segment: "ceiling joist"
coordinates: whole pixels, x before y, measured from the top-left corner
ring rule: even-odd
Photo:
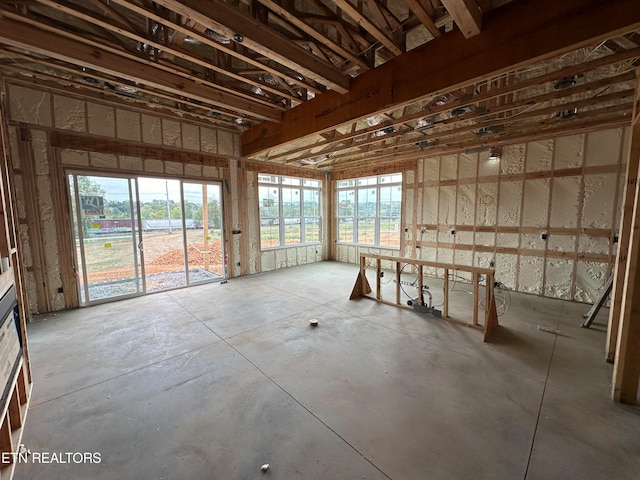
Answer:
[[[572,2],[558,2],[554,0],[540,0],[536,2],[513,2],[484,16],[483,33],[468,42],[459,31],[454,30],[354,79],[351,90],[345,96],[328,91],[318,98],[283,113],[283,121],[278,125],[262,123],[245,131],[242,137],[242,151],[245,156],[255,155],[294,140],[326,131],[354,120],[402,106],[422,98],[507,72],[522,65],[546,59],[612,36],[640,29],[640,13],[635,0],[620,0],[605,2],[590,0],[576,0]]]

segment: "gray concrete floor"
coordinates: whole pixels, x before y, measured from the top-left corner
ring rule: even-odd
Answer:
[[[610,399],[611,366],[604,361],[606,311],[600,314],[592,330],[579,328],[586,305],[512,293],[512,306],[490,343],[483,343],[480,331],[364,299],[348,301],[357,271],[354,265],[326,262],[128,300],[43,317],[29,326],[29,339],[35,381],[23,442],[32,452],[99,452],[101,464],[30,463],[17,465],[16,479],[369,479],[637,479],[640,474],[640,408],[613,404]],[[560,330],[560,336],[539,330],[538,325]],[[320,319],[318,328],[309,327],[310,318]],[[266,462],[271,468],[264,474],[259,467]]]

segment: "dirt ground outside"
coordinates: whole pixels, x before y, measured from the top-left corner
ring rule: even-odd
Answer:
[[[93,283],[116,280],[133,277],[135,273],[133,261],[133,241],[130,235],[122,236],[94,237],[85,242],[85,254],[88,282]],[[169,233],[163,232],[143,233],[143,241],[145,268],[145,274],[149,275],[162,273],[184,271],[183,235],[181,231]],[[207,256],[209,262],[207,270],[222,275],[223,256],[222,245],[219,232],[210,231],[206,250],[203,230],[187,230],[187,252],[189,269],[205,268],[205,260]],[[140,270],[140,259],[138,255],[138,266]]]

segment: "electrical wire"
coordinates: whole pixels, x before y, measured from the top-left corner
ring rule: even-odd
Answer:
[[[511,306],[511,299],[509,291],[505,285],[501,282],[496,281],[494,285],[494,299],[496,307],[497,316],[501,316],[507,313]],[[477,304],[484,310],[486,310],[486,298],[482,298]]]

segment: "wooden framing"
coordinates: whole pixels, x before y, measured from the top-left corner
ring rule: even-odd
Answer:
[[[129,58],[103,49],[96,55],[96,48],[82,44],[70,38],[7,18],[5,14],[0,20],[0,42],[20,48],[28,48],[37,53],[71,63],[81,63],[97,71],[136,82],[203,102],[236,110],[250,116],[272,121],[279,121],[281,114],[277,109],[243,99],[238,96],[196,83],[190,83],[179,74],[162,69],[158,66],[146,65],[133,58]]]
[[[632,132],[628,162],[629,163],[623,214],[619,257],[614,280],[614,303],[611,309],[611,320],[610,331],[614,332],[617,327],[617,341],[612,386],[612,396],[615,401],[636,405],[638,398],[638,389],[640,382],[640,184],[638,177],[640,158],[640,82],[638,82],[632,127]],[[617,305],[618,297],[620,301],[619,314]],[[632,210],[630,200],[634,200]],[[621,278],[625,281],[621,287]],[[638,73],[640,81],[640,68]]]
[[[38,204],[35,160],[31,140],[31,131],[26,127],[19,127],[18,132],[18,150],[20,157],[20,173],[24,190],[31,193],[24,196],[24,203],[26,214],[26,222],[30,233],[29,237],[32,260],[31,270],[34,277],[38,304],[42,312],[50,311],[51,304],[49,294],[48,280],[46,276],[47,268],[45,258],[42,227],[40,211]]]
[[[423,282],[424,267],[443,270],[444,275],[444,300],[442,308],[442,317],[447,320],[484,331],[484,341],[486,342],[498,326],[498,322],[494,294],[494,279],[495,271],[491,269],[465,266],[401,257],[396,257],[373,254],[360,254],[360,268],[350,298],[354,299],[363,297],[375,300],[379,302],[411,310],[413,308],[401,302],[400,287],[400,273],[403,265],[414,265],[417,269],[418,292],[422,292]],[[473,297],[472,322],[449,317],[449,274],[454,271],[472,273]],[[392,302],[383,298],[381,286],[382,261],[396,264],[394,273],[396,281],[395,298]],[[483,323],[479,322],[478,304],[480,300],[479,285],[481,275],[485,276],[485,313]],[[375,261],[375,297],[368,294],[372,292],[371,287],[366,275],[368,259]]]
[[[482,26],[482,13],[476,1],[477,0],[442,0],[443,5],[452,16],[458,27],[466,38],[470,38],[480,34]]]
[[[24,278],[25,274],[21,247],[19,243],[19,228],[15,193],[12,188],[13,180],[13,171],[5,106],[5,102],[1,100],[0,105],[0,229],[0,253],[3,258],[3,263],[8,260],[9,268],[3,265],[0,275],[0,297],[4,297],[14,288],[18,313],[17,331],[20,341],[21,353],[11,371],[7,384],[0,387],[7,395],[0,407],[0,457],[3,452],[17,452],[21,440],[31,395],[32,379],[26,325],[30,317],[29,305]],[[0,458],[0,478],[12,478],[16,463],[11,455],[9,464],[3,463]],[[4,101],[5,88],[4,79],[0,76],[0,96]],[[3,321],[13,323],[15,311],[13,309]],[[23,148],[29,147],[23,144]]]
[[[284,113],[280,124],[260,124],[244,132],[242,138],[242,155],[252,155],[267,151],[286,142],[323,132],[353,120],[402,106],[419,98],[458,88],[511,70],[523,64],[544,59],[619,34],[640,28],[640,10],[636,8],[636,0],[619,0],[604,3],[585,0],[570,2],[558,2],[554,0],[540,0],[536,2],[513,2],[485,14],[483,18],[483,33],[469,43],[460,32],[454,30],[354,79],[350,91],[344,95],[326,91],[322,96]]]
[[[310,78],[325,84],[339,93],[346,93],[349,87],[349,78],[318,58],[262,25],[259,21],[242,16],[239,12],[226,4],[217,0],[158,0],[157,3],[185,16],[195,20],[203,25],[215,25],[218,31],[224,31],[231,39],[236,35],[242,35],[241,44],[261,54]]]
[[[228,168],[230,159],[224,155],[190,151],[179,148],[152,145],[126,141],[117,139],[86,135],[71,134],[56,131],[50,134],[50,146],[92,152],[99,152],[154,159],[207,166],[212,166],[220,168]]]

